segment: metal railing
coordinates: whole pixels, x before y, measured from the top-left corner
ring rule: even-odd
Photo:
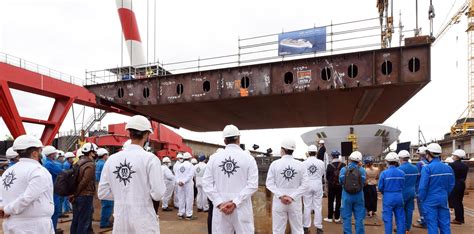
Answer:
[[[30,71],[37,73],[57,79],[63,81],[73,84],[81,86],[85,83],[84,79],[78,78],[50,68],[34,63],[29,61],[6,53],[0,52],[0,63],[4,63],[24,69]]]

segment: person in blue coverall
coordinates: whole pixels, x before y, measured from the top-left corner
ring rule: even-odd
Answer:
[[[401,170],[397,168],[399,159],[397,154],[395,152],[391,152],[386,155],[385,159],[389,165],[387,169],[382,172],[379,179],[378,186],[379,191],[383,194],[383,206],[382,217],[384,224],[385,234],[389,234],[393,232],[392,230],[393,214],[395,217],[397,228],[397,234],[405,234],[405,216],[402,193],[404,188],[405,180],[405,173]]]
[[[418,180],[419,174],[417,167],[413,165],[409,162],[410,154],[407,150],[403,150],[398,153],[400,164],[399,169],[405,173],[405,185],[403,191],[403,198],[405,214],[405,231],[409,232],[411,230],[414,207],[415,191],[416,181]]]
[[[428,234],[433,234],[438,233],[438,228],[441,234],[447,234],[451,233],[450,224],[450,214],[447,202],[449,194],[453,190],[455,181],[453,171],[451,167],[441,162],[440,157],[442,150],[440,145],[436,143],[432,143],[427,146],[426,154],[429,164],[423,167],[421,172],[421,176],[419,184],[419,197],[422,203],[425,217],[425,221],[428,229]]]
[[[53,183],[53,185],[55,181],[57,176],[63,171],[62,169],[55,160],[57,155],[57,151],[55,147],[48,145],[50,146],[45,146],[43,149],[43,153],[45,156],[44,162],[43,166],[47,169],[52,176]],[[61,214],[61,208],[62,204],[60,202],[60,196],[54,193],[53,195],[54,207],[54,212],[52,218],[53,226],[56,231],[58,219]]]
[[[359,165],[362,160],[362,154],[358,151],[353,151],[349,157],[349,165],[341,169],[339,177],[339,181],[343,188],[342,197],[341,213],[343,220],[343,226],[344,234],[352,234],[352,226],[351,221],[352,215],[354,212],[355,220],[355,230],[357,234],[365,234],[364,225],[364,221],[366,212],[365,207],[363,191],[363,187],[365,183],[366,179],[366,173],[364,168]],[[354,168],[359,170],[361,178],[359,179],[360,183],[360,191],[354,193],[350,193],[346,191],[346,187],[344,183],[346,179],[346,172]]]
[[[100,228],[107,228],[112,227],[110,220],[113,210],[113,201],[105,200],[101,200],[101,213]],[[96,163],[96,181],[100,183],[100,179],[103,168],[108,157],[109,153],[106,149],[102,148],[99,148],[97,152],[98,158],[97,162]]]
[[[417,221],[416,225],[412,225],[421,228],[426,228],[426,225],[424,217],[423,207],[418,195],[419,193],[418,188],[419,190],[419,183],[421,175],[421,172],[422,168],[428,164],[428,162],[426,158],[426,147],[422,146],[417,149],[416,155],[417,154],[419,158],[419,162],[416,165],[419,174],[416,181],[415,190],[415,195],[417,202],[417,206],[420,218]]]

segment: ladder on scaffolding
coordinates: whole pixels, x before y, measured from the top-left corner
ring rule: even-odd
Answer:
[[[86,133],[89,132],[96,123],[102,121],[108,111],[99,109],[94,109],[94,113],[85,121],[84,122],[84,118],[81,124],[81,129],[77,131],[77,125],[76,120],[77,120],[74,115],[74,109],[73,107],[74,129],[74,133],[70,136],[68,138],[65,144],[65,149],[66,151],[70,151],[78,149],[80,147],[80,143],[79,141],[82,136],[80,133],[83,131]],[[82,111],[79,114],[83,113],[83,117],[85,114],[85,106]]]

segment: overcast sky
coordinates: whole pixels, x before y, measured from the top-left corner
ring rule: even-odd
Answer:
[[[348,0],[316,1],[312,0],[296,1],[255,0],[225,1],[209,0],[191,1],[187,0],[157,1],[156,30],[156,38],[153,38],[153,1],[149,0],[148,27],[147,31],[147,0],[135,0],[134,5],[144,46],[148,49],[148,57],[151,62],[154,56],[154,40],[156,44],[156,57],[166,62],[185,60],[236,53],[238,38],[307,28],[325,24],[377,17],[376,1],[352,1]],[[87,70],[96,70],[121,65],[121,29],[114,0],[2,0],[0,4],[0,51],[82,78]],[[466,19],[464,15],[461,23],[453,27],[432,49],[431,82],[384,123],[402,130],[399,140],[417,142],[417,131],[420,126],[427,140],[442,138],[467,105],[467,58]],[[278,129],[254,131],[244,131],[242,138],[243,143],[261,145],[262,150],[271,147],[277,152],[279,143],[284,136],[293,136],[297,139],[298,147],[296,154],[302,154],[307,148],[299,137],[302,133],[315,128],[299,128],[297,129]],[[14,91],[13,94],[21,115],[36,118],[47,119],[54,100]],[[442,23],[462,4],[463,0],[455,0],[444,1],[434,1],[436,13],[434,25],[436,34]],[[414,1],[395,1],[394,9],[396,26],[399,21],[398,14],[401,10],[405,30],[415,28]],[[197,133],[181,129],[177,131],[184,137],[221,143],[221,133]],[[420,24],[423,34],[429,34],[428,9],[429,0],[420,0]],[[103,120],[102,125],[127,121],[127,117],[111,114]],[[26,123],[27,133],[39,135],[43,127]],[[60,131],[66,131],[73,128],[72,114],[70,112]],[[0,118],[0,136],[10,134]],[[124,59],[128,56],[124,49]],[[76,106],[76,113],[81,109]],[[92,112],[88,108],[87,115]],[[413,34],[405,33],[407,37]]]

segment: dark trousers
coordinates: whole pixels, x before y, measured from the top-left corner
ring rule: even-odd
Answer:
[[[209,206],[207,222],[208,232],[208,234],[212,234],[212,223],[213,209],[213,205],[212,201],[208,199]]]
[[[364,188],[364,193],[365,205],[367,212],[371,211],[376,212],[377,210],[377,194],[376,185],[365,185]]]
[[[455,214],[455,220],[464,223],[464,213],[463,200],[465,188],[465,184],[456,182],[456,184],[454,188],[449,197],[449,201],[453,208],[454,208]]]
[[[93,233],[92,224],[93,201],[93,196],[77,196],[73,204],[73,217],[70,230],[70,234],[84,234]]]
[[[342,187],[340,186],[328,186],[328,218],[330,219],[334,218],[335,219],[339,219],[340,217],[341,198],[342,192]],[[334,201],[336,201],[336,205],[334,210]]]

